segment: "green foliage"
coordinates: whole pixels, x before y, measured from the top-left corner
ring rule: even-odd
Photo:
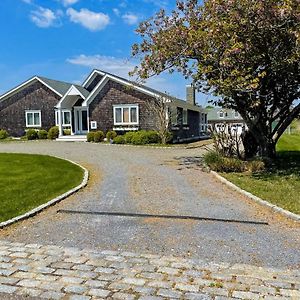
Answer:
[[[87,142],[93,142],[94,140],[95,132],[88,132],[87,137]]]
[[[131,131],[130,132],[126,132],[124,136],[126,143],[129,144],[132,142],[132,139],[135,134],[135,132]]]
[[[104,139],[104,135],[103,131],[96,131],[94,134],[94,142],[98,143],[103,141]]]
[[[38,138],[38,135],[37,130],[33,129],[30,129],[26,131],[26,134],[27,140],[34,140]]]
[[[40,130],[39,130],[37,134],[38,134],[38,139],[47,139],[48,135],[48,132],[46,130],[42,129]]]
[[[256,142],[256,150],[248,152],[252,155],[258,151],[262,157],[271,157],[275,155],[275,145],[278,139],[295,117],[299,116],[300,110],[300,104],[296,101],[299,97],[300,73],[300,46],[299,0],[266,0],[262,1],[244,0],[210,0],[204,1],[189,0],[178,2],[176,9],[170,13],[164,10],[160,11],[152,18],[141,23],[137,31],[142,39],[141,43],[132,46],[132,56],[143,57],[140,64],[132,73],[145,80],[154,74],[159,74],[167,69],[171,72],[179,70],[187,77],[191,78],[199,91],[208,92],[217,96],[213,102],[219,106],[233,108],[243,116],[248,116],[244,119]],[[272,129],[269,125],[274,119],[278,119],[278,126]]]
[[[265,164],[263,161],[259,160],[244,161],[236,158],[230,157],[226,157],[222,156],[219,152],[215,151],[208,151],[204,156],[204,160],[205,164],[209,166],[212,170],[219,172],[223,172],[227,173],[234,172],[239,172],[237,173],[248,171],[246,172],[255,173],[260,172],[265,170]]]
[[[64,129],[63,132],[64,135],[71,135],[71,129]]]
[[[118,134],[114,131],[109,131],[106,133],[106,137],[107,141],[113,140],[117,135]]]
[[[2,140],[8,138],[8,136],[9,136],[7,131],[2,129],[0,131],[0,140]]]
[[[125,144],[126,142],[125,137],[122,135],[118,135],[120,136],[116,136],[113,140],[113,143],[116,144]]]
[[[54,139],[58,138],[59,134],[59,128],[58,126],[54,126],[50,128],[48,132],[48,139],[54,140]]]

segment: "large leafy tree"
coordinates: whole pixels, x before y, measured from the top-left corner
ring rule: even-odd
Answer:
[[[215,104],[237,110],[247,123],[253,142],[261,155],[267,157],[275,157],[275,144],[287,127],[300,112],[300,105],[298,101],[300,93],[299,85],[300,77],[299,69],[300,47],[300,0],[206,0],[202,5],[196,0],[188,0],[184,2],[178,2],[175,10],[168,15],[163,9],[152,18],[140,24],[137,31],[142,38],[141,43],[133,45],[132,51],[134,57],[140,57],[140,65],[132,72],[143,80],[167,70],[171,72],[178,71],[183,73],[186,78],[192,78],[198,90],[214,94],[218,97]],[[273,125],[275,120],[277,125]]]

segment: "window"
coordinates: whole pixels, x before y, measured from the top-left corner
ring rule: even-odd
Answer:
[[[71,111],[67,110],[63,110],[62,113],[62,125],[65,126],[71,126]],[[59,110],[56,110],[55,113],[55,122],[56,126],[59,126]]]
[[[239,118],[239,113],[236,111],[234,111],[234,116],[235,118]]]
[[[117,125],[137,125],[138,123],[138,113],[139,113],[138,109],[138,105],[118,105],[113,107],[114,113],[114,124]]]
[[[219,117],[222,118],[224,118],[224,112],[222,111],[219,112]]]
[[[26,111],[25,115],[26,121],[26,127],[41,127],[41,111],[36,110],[34,111]]]
[[[188,111],[185,109],[183,109],[183,119],[182,117],[183,121],[183,124],[186,124],[184,125],[188,124]]]

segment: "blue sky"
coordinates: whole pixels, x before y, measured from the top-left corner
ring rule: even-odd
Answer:
[[[22,82],[35,75],[39,75],[80,84],[93,68],[99,68],[126,77],[128,72],[137,63],[130,58],[132,44],[140,40],[134,31],[139,22],[151,16],[162,7],[170,10],[175,7],[175,0],[44,0],[0,0],[1,41],[0,52],[0,70],[1,74],[0,89],[1,94]],[[179,74],[164,74],[150,80],[147,85],[181,98],[185,98],[185,86],[188,82]],[[198,103],[206,105],[210,97],[198,94]]]

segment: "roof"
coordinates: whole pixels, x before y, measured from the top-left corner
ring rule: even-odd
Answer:
[[[203,111],[203,109],[201,106],[195,105],[188,103],[184,100],[178,98],[149,87],[145,85],[137,83],[137,82],[129,80],[114,74],[98,69],[94,69],[88,78],[88,79],[92,79],[92,74],[96,72],[100,73],[102,75],[108,75],[112,79],[117,79],[122,82],[138,89],[138,88],[142,90],[147,91],[151,94],[156,94],[154,95],[170,99],[172,103],[173,103],[179,106],[190,110],[199,111]],[[83,86],[87,84],[89,80],[86,80],[83,84]]]
[[[65,82],[51,79],[44,77],[38,76],[36,77],[40,79],[48,85],[53,89],[57,91],[59,94],[64,95],[69,89],[72,85],[72,83]]]
[[[235,116],[236,111],[232,109],[220,108],[210,108],[208,109],[207,110],[206,108],[208,121],[212,121],[216,120],[220,121],[225,120],[243,120],[241,116],[238,113],[238,116]],[[224,113],[223,117],[220,117],[220,112],[224,112]]]
[[[79,85],[74,85],[85,98],[87,98],[89,96],[90,92],[83,87]]]

